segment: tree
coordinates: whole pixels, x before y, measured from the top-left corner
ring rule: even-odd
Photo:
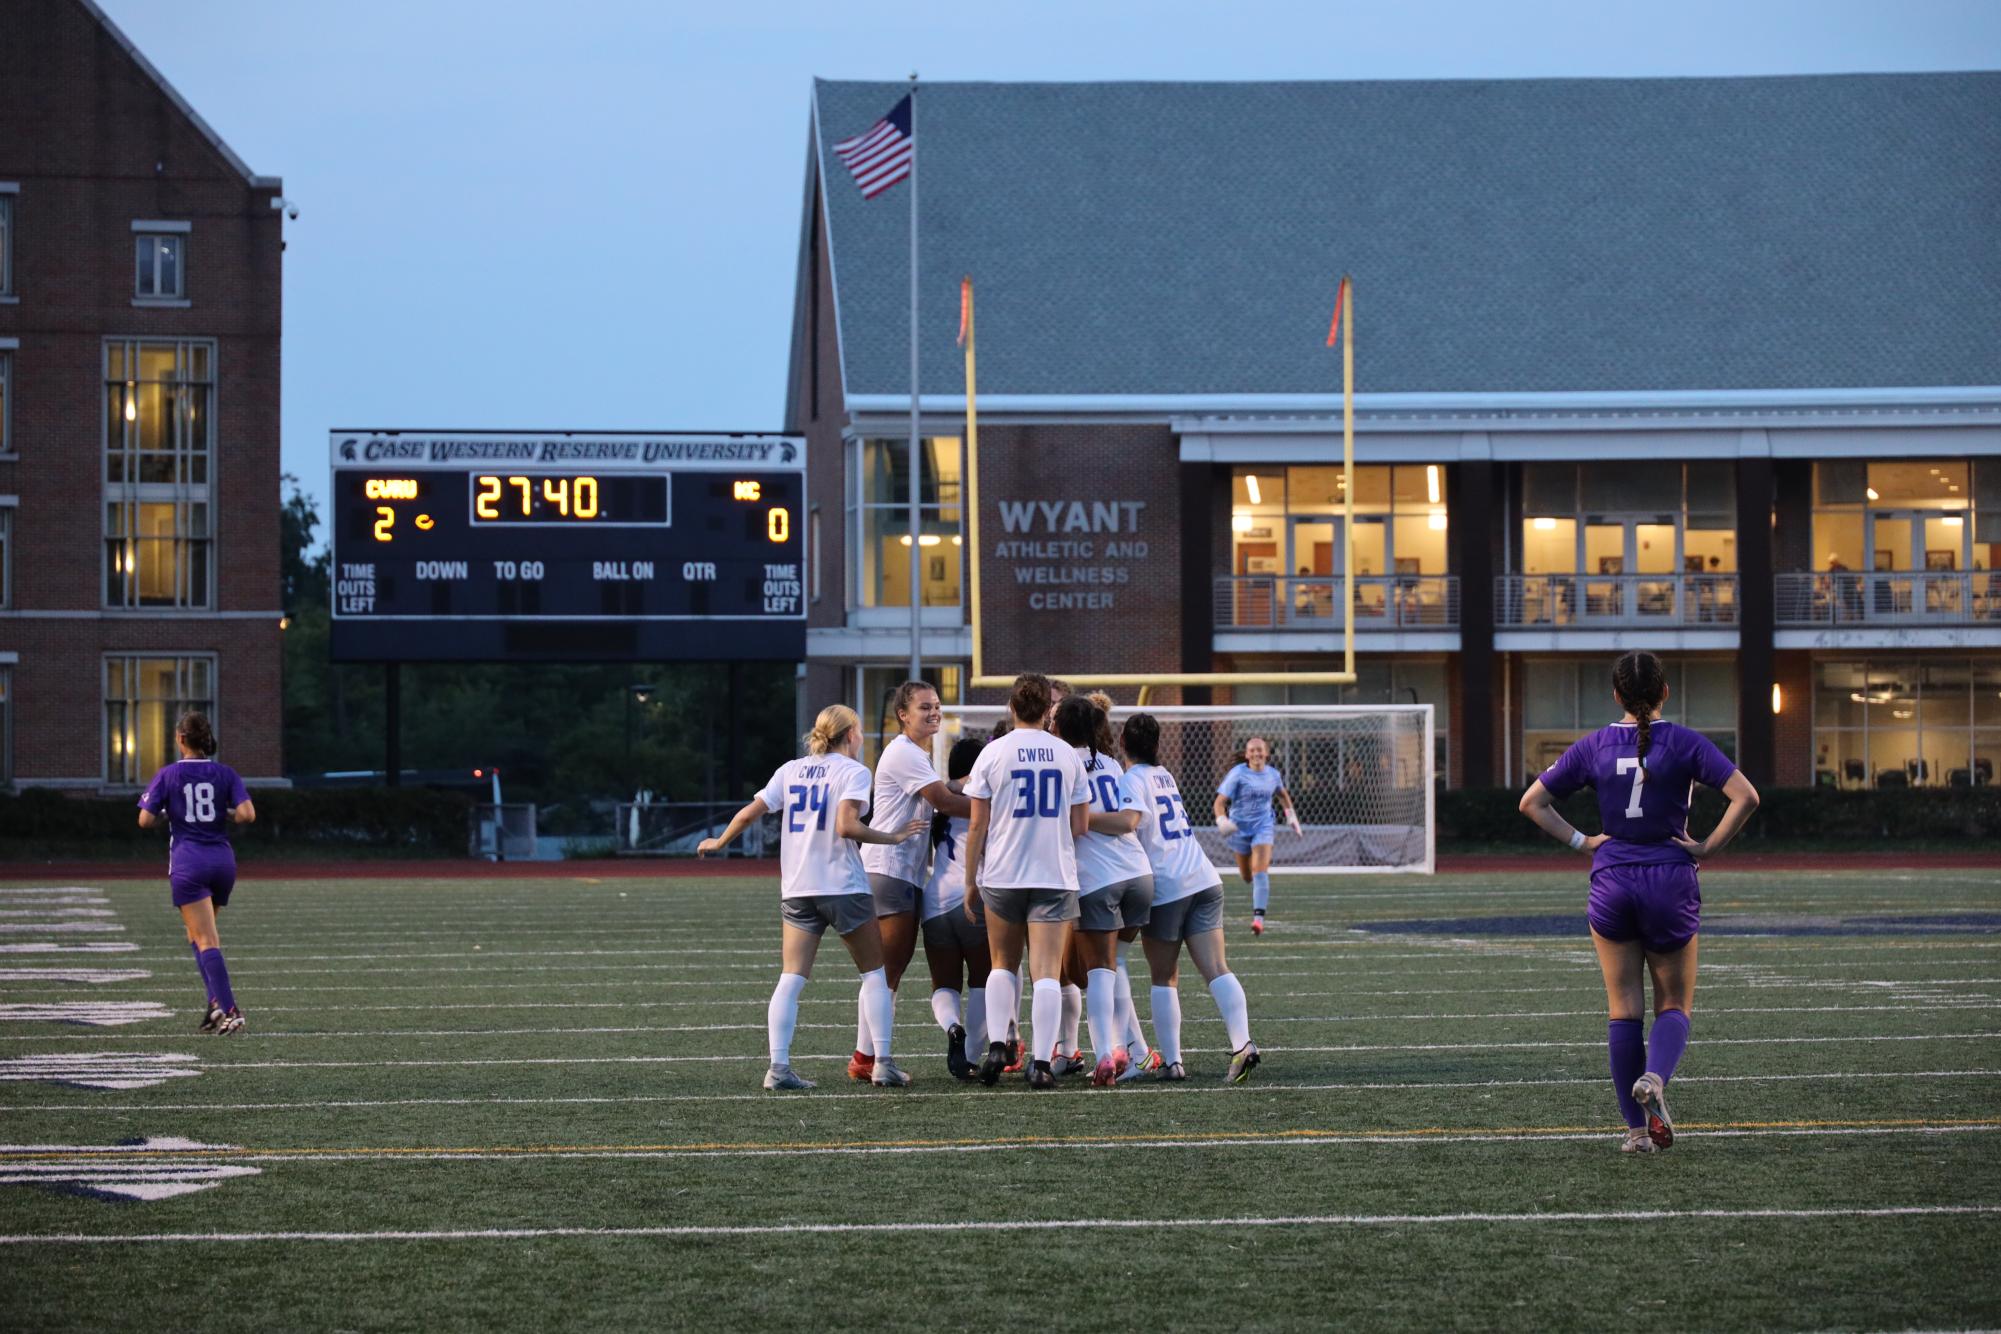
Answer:
[[[292,494],[281,503],[281,604],[288,613],[296,614],[308,604],[327,606],[330,592],[330,551],[324,547],[316,554],[309,554],[317,540],[315,535],[321,521],[314,500],[302,491],[298,477],[288,473],[281,476],[281,487],[289,484]]]

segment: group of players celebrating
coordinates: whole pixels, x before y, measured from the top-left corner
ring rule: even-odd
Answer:
[[[931,975],[933,1013],[945,1035],[948,1072],[992,1086],[1008,1071],[1022,1070],[1031,1089],[1054,1089],[1060,1076],[1091,1070],[1091,1084],[1106,1088],[1150,1073],[1164,1081],[1185,1081],[1178,986],[1180,957],[1185,947],[1220,1010],[1232,1048],[1226,1078],[1241,1083],[1261,1061],[1249,1031],[1248,1001],[1224,954],[1222,880],[1197,843],[1175,776],[1159,764],[1160,727],[1149,714],[1134,714],[1114,737],[1106,696],[1079,696],[1040,674],[1023,674],[1010,689],[1007,719],[989,740],[961,739],[938,775],[930,754],[943,718],[939,692],[925,681],[905,682],[890,703],[899,731],[883,749],[872,780],[860,762],[861,720],[844,705],[821,710],[801,758],[787,762],[700,853],[716,852],[769,812],[779,814],[784,969],[770,1001],[768,1090],[812,1088],[789,1064],[800,998],[824,927],[832,922],[863,975],[850,1077],[889,1088],[912,1081],[892,1057],[894,997],[921,934]],[[1135,1013],[1125,954],[1141,938],[1152,982],[1153,1046],[1149,1047]],[[1265,786],[1264,821],[1251,818],[1255,796],[1238,797],[1238,832],[1269,850],[1271,785]],[[1022,1042],[1020,976],[1025,955],[1031,991],[1029,1041]],[[1079,1020],[1087,1021],[1095,1063],[1085,1062]]]
[[[939,692],[921,680],[903,683],[891,703],[898,728],[873,773],[860,762],[861,720],[845,705],[821,710],[800,758],[786,762],[700,853],[716,852],[768,813],[779,816],[783,970],[769,1002],[767,1090],[812,1089],[789,1063],[800,1000],[826,927],[832,924],[862,974],[851,1078],[898,1089],[912,1082],[891,1056],[896,990],[922,936],[950,1074],[991,1086],[1016,1069],[1038,1090],[1089,1067],[1093,1086],[1108,1087],[1142,1076],[1184,1081],[1178,965],[1184,949],[1207,984],[1229,1037],[1228,1080],[1241,1083],[1260,1063],[1244,989],[1225,960],[1222,880],[1199,846],[1175,776],[1160,764],[1160,724],[1140,711],[1114,735],[1107,696],[1070,694],[1062,683],[1027,673],[1014,680],[1006,720],[987,741],[959,740],[941,778],[929,755],[943,719]],[[1627,652],[1613,666],[1612,694],[1625,716],[1577,741],[1522,796],[1521,811],[1553,837],[1593,857],[1587,916],[1608,999],[1608,1056],[1628,1152],[1650,1152],[1674,1143],[1665,1091],[1689,1043],[1700,918],[1699,864],[1732,840],[1759,803],[1750,781],[1704,736],[1659,717],[1669,695],[1663,666],[1652,653]],[[241,777],[214,759],[217,739],[203,714],[187,713],[175,727],[180,759],[160,770],[139,800],[139,826],[169,825],[169,880],[207,996],[201,1031],[227,1036],[245,1030],[217,936],[216,913],[229,899],[237,873],[227,828],[256,819]],[[1253,737],[1216,791],[1213,816],[1253,893],[1252,932],[1264,930],[1276,810],[1302,830],[1265,741]],[[1151,977],[1152,1048],[1136,1016],[1125,953],[1140,938]],[[1699,841],[1687,829],[1695,783],[1718,789],[1730,803],[1715,829]],[[1604,833],[1588,836],[1571,826],[1554,803],[1587,786],[1595,790]],[[1019,1036],[1023,954],[1033,993],[1028,1051]],[[1095,1063],[1086,1064],[1079,1042],[1079,1015],[1087,1018]],[[1653,1031],[1644,1033],[1645,980],[1652,979]]]

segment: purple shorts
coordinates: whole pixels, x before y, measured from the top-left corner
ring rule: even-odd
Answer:
[[[180,907],[210,898],[218,909],[227,905],[236,880],[236,865],[232,849],[228,846],[212,847],[197,846],[175,848],[170,855],[170,883],[173,905]]]
[[[1701,899],[1696,867],[1688,864],[1640,864],[1603,867],[1592,871],[1587,916],[1593,931],[1616,943],[1638,940],[1649,953],[1670,953],[1682,948],[1699,931]]]

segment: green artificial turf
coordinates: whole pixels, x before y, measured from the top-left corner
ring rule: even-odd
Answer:
[[[223,1041],[193,1035],[201,989],[162,884],[114,884],[97,891],[116,918],[38,915],[36,897],[0,893],[0,942],[131,940],[136,953],[0,953],[0,1003],[161,1001],[173,1017],[102,1029],[0,1017],[0,1062],[68,1053],[188,1055],[200,1074],[124,1091],[0,1077],[0,1324],[25,1329],[995,1328],[1686,1328],[1959,1328],[2000,1322],[2001,1168],[2001,872],[1704,873],[1706,925],[1692,1046],[1670,1094],[1682,1141],[1667,1155],[1621,1156],[1605,1060],[1603,995],[1581,918],[1582,863],[1560,873],[1277,880],[1272,931],[1255,941],[1233,916],[1229,947],[1266,1061],[1245,1087],[1223,1086],[1223,1028],[1192,967],[1182,979],[1190,1083],[1031,1093],[1015,1078],[990,1091],[947,1078],[921,952],[902,988],[897,1050],[918,1083],[902,1093],[849,1084],[841,1068],[854,1033],[854,969],[831,937],[803,1001],[793,1064],[822,1086],[811,1094],[762,1093],[765,1001],[777,970],[776,885],[759,879],[471,881],[243,881],[221,933],[250,1032]],[[148,1202],[105,1200],[11,1179],[43,1169],[84,1172],[110,1161],[257,1167],[197,1193]],[[152,977],[94,984],[11,979],[15,969],[147,969]],[[218,1147],[120,1159],[88,1148],[169,1135]],[[260,1233],[428,1234],[495,1229],[564,1235],[247,1240]],[[35,934],[44,919],[117,924],[123,932]],[[87,1245],[57,1238],[216,1237]],[[994,1232],[967,1223],[1069,1223]],[[935,1230],[799,1230],[918,1224]]]

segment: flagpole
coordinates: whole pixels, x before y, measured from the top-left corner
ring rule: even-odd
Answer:
[[[909,349],[910,359],[910,413],[908,457],[910,642],[908,680],[921,678],[921,630],[920,411],[918,322],[919,290],[917,107],[917,72],[910,75],[910,141],[911,145],[909,251],[910,305]]]

